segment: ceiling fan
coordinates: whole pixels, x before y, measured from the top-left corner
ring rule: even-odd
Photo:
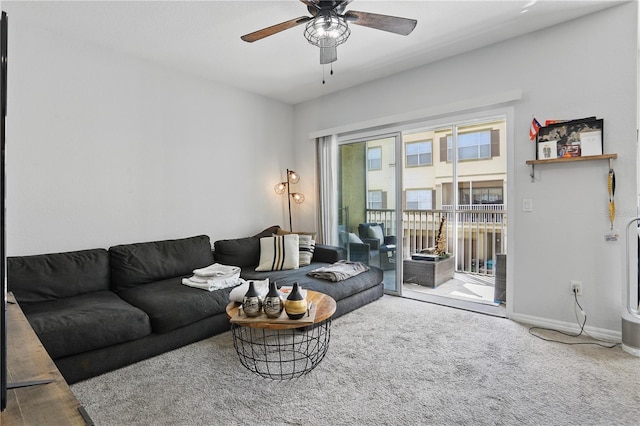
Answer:
[[[405,18],[358,11],[353,10],[345,12],[346,6],[354,0],[299,0],[307,6],[308,12],[313,16],[303,16],[287,21],[244,35],[240,38],[247,42],[253,42],[294,27],[306,23],[304,36],[310,43],[320,48],[320,64],[327,64],[337,60],[337,46],[345,42],[350,34],[349,23],[403,35],[409,35],[417,25],[417,20]]]

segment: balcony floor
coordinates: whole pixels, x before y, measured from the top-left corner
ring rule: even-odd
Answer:
[[[494,277],[456,272],[453,279],[446,282],[435,288],[436,289],[411,283],[403,283],[402,296],[413,299],[496,316],[506,317],[506,308],[504,304],[494,302]],[[394,271],[385,271],[385,283],[394,280]]]

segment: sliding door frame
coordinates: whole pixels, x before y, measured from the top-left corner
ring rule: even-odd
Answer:
[[[317,134],[336,134],[338,145],[346,142],[386,135],[419,129],[469,124],[475,121],[485,121],[494,117],[500,117],[506,119],[507,155],[507,198],[512,201],[507,203],[507,214],[509,218],[507,243],[506,302],[507,317],[512,317],[513,311],[514,290],[512,279],[514,272],[514,223],[516,219],[514,181],[514,150],[508,147],[515,139],[514,125],[515,117],[515,110],[511,103],[520,100],[522,95],[521,91],[513,91],[495,95],[495,99],[484,101],[474,107],[472,102],[465,108],[458,104],[445,106],[431,110],[403,114],[378,120],[318,131]],[[403,185],[401,168],[396,166],[396,195],[401,194]],[[398,254],[398,263],[396,267],[397,279],[402,276],[402,260]],[[396,150],[396,159],[402,161],[402,147],[400,143]],[[402,219],[397,222],[396,236],[402,235]],[[396,200],[397,205],[401,205],[401,200]],[[318,136],[312,132],[309,137]],[[360,130],[355,128],[361,124]],[[401,295],[401,285],[398,295]]]
[[[394,208],[396,220],[394,221],[393,226],[396,237],[402,241],[402,232],[403,228],[402,215],[402,193],[400,189],[402,186],[402,171],[403,167],[402,150],[402,133],[399,131],[379,131],[365,132],[354,135],[338,137],[338,150],[344,145],[359,143],[364,143],[374,140],[394,138],[394,178],[395,182],[394,189]],[[402,296],[402,274],[403,244],[396,244],[396,251],[395,278],[394,289],[385,288],[385,293],[398,296]],[[368,188],[369,182],[365,182],[365,187]]]

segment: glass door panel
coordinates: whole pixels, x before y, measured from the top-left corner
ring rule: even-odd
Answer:
[[[340,244],[347,249],[349,259],[377,267],[383,270],[385,292],[399,294],[400,286],[397,279],[398,255],[397,233],[398,227],[397,205],[399,198],[396,189],[396,152],[399,148],[399,135],[381,136],[342,143],[339,147],[338,162],[338,216],[339,220],[338,231]]]
[[[473,283],[463,285],[461,289],[455,287],[423,289],[410,281],[406,283],[406,293],[423,292],[495,303],[493,288],[498,254],[506,253],[506,135],[506,121],[503,116],[436,127],[403,132],[403,147],[404,167],[402,171],[403,213],[403,250],[406,260],[414,253],[422,251],[439,255],[439,242],[446,247],[446,251],[454,260],[454,271],[459,274],[473,274],[476,278]],[[464,279],[469,280],[471,275],[467,275]],[[442,229],[444,237],[439,238]]]
[[[442,224],[446,238],[446,251],[453,254],[455,238],[452,233],[455,228],[453,224],[453,209],[455,194],[452,190],[454,175],[453,168],[455,164],[449,158],[448,141],[452,134],[452,127],[439,128],[403,133],[403,154],[404,166],[402,171],[403,247],[404,257],[408,259],[412,254],[426,251],[437,246],[437,239]]]

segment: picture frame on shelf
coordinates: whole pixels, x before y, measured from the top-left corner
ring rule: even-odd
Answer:
[[[536,159],[543,159],[566,158],[586,156],[603,155],[603,119],[597,119],[594,117],[584,119],[574,120],[556,123],[540,128],[536,138]]]
[[[553,159],[558,157],[557,144],[557,140],[549,140],[545,141],[537,142],[537,159]]]

